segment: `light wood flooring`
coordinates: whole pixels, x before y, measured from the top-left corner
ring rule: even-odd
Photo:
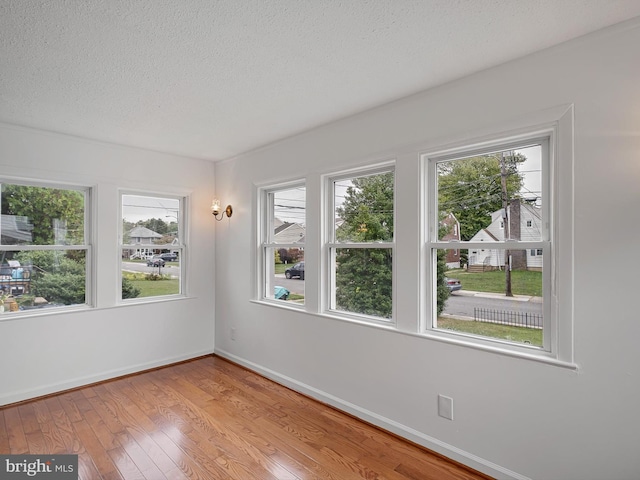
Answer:
[[[79,479],[129,480],[232,479],[244,480],[263,479],[286,480],[326,479],[467,480],[488,478],[288,389],[219,357],[209,356],[171,366],[98,384],[0,409],[0,454],[79,454]]]

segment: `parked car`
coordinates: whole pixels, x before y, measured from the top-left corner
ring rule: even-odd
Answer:
[[[170,261],[176,261],[178,257],[176,253],[163,253],[159,255],[163,260],[167,262]]]
[[[450,292],[452,292],[457,291],[462,289],[462,286],[460,280],[447,277],[445,277],[445,282]]]
[[[299,279],[304,280],[304,274],[305,276],[304,267],[304,262],[298,262],[291,267],[285,270],[285,276],[288,280],[289,279],[296,277],[301,278]]]
[[[154,255],[153,257],[147,260],[147,266],[154,267],[161,267],[165,266],[165,260],[160,257],[162,256],[158,255]]]

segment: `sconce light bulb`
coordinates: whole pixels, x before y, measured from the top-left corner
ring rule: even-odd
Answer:
[[[220,202],[218,199],[214,199],[211,206],[212,214],[216,216],[220,213],[221,208],[220,206]]]

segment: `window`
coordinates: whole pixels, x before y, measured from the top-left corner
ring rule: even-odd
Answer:
[[[88,235],[90,231],[88,217],[90,192],[88,188],[46,184],[2,182],[1,190],[0,250],[2,254],[0,265],[0,311],[21,312],[48,308],[90,304],[91,300],[89,294],[88,267],[91,263],[91,251]]]
[[[453,153],[426,158],[428,179],[431,195],[429,200],[427,245],[428,259],[426,267],[432,288],[426,311],[426,330],[431,333],[487,343],[498,343],[515,349],[550,351],[552,326],[550,288],[551,264],[543,253],[551,251],[549,192],[550,136],[543,136],[503,142],[479,149],[460,150]],[[444,259],[450,245],[440,220],[451,213],[459,220],[461,237],[456,245],[465,259],[463,268],[449,269]],[[451,278],[459,279],[461,287],[451,288]]]
[[[142,299],[149,297],[163,297],[179,295],[183,293],[184,264],[183,260],[186,248],[184,240],[185,216],[184,198],[180,197],[159,196],[130,193],[122,193],[121,198],[121,296],[122,300]]]
[[[332,213],[326,255],[329,267],[328,309],[333,312],[361,319],[389,322],[393,315],[393,267],[394,245],[394,171],[392,167],[384,167],[329,178],[329,206],[328,211]]]
[[[266,188],[261,191],[263,219],[262,217],[261,249],[263,274],[261,284],[261,298],[281,302],[286,302],[292,305],[304,305],[305,291],[305,268],[304,255],[306,231],[306,188],[304,183],[295,183],[272,188]]]

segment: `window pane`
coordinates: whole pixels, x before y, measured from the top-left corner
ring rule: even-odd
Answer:
[[[393,241],[394,231],[394,172],[387,172],[378,174],[351,178],[334,182],[335,228],[335,242],[362,242]]]
[[[179,215],[180,209],[180,203],[178,199],[152,196],[130,195],[122,195],[122,208],[123,234],[122,243],[126,245],[149,244],[167,245],[180,243]],[[135,248],[130,250],[130,255],[138,254],[161,253],[157,251],[147,252]]]
[[[442,241],[456,240],[467,241],[503,241],[507,239],[526,241],[536,241],[544,239],[541,208],[543,200],[541,166],[542,147],[538,144],[529,147],[502,151],[497,153],[439,162],[437,166],[438,217],[439,224],[438,239]]]
[[[122,261],[122,298],[127,299],[151,297],[180,294],[181,290],[180,283],[181,270],[180,263],[180,255],[171,253],[157,254],[147,258],[130,258]],[[123,250],[123,255],[129,251]]]
[[[471,264],[472,253],[465,250],[460,251],[462,256],[469,255],[469,268],[448,268],[446,259],[449,251],[442,249],[436,250],[437,262],[436,277],[437,319],[434,323],[434,328],[452,330],[522,344],[528,344],[539,347],[543,346],[543,296],[542,255],[531,256],[531,249],[491,250],[483,250],[486,260]],[[505,269],[504,262],[505,257],[511,259],[511,270]]]
[[[84,245],[84,235],[85,196],[83,192],[79,191],[36,186],[30,186],[10,184],[2,184],[0,201],[1,205],[0,240],[3,245]]]
[[[266,248],[268,257],[273,259],[273,268],[269,274],[266,284],[270,286],[270,290],[266,292],[266,297],[298,304],[304,304],[305,286],[305,273],[304,250],[301,248]]]
[[[335,309],[352,313],[375,316],[387,319],[392,318],[392,248],[336,248],[335,253]]]
[[[306,190],[304,186],[275,191],[269,194],[273,207],[271,222],[273,227],[271,243],[283,243],[281,244],[301,243],[305,243],[306,203]]]
[[[181,261],[184,247],[181,243],[181,233],[182,215],[180,199],[159,196],[126,194],[122,196],[122,242],[123,246],[121,250],[122,300],[128,299],[177,295],[182,293],[181,280]]]
[[[86,250],[30,250],[28,251],[3,251],[3,259],[0,268],[0,288],[3,297],[12,296],[20,310],[42,309],[54,307],[85,304],[86,260]]]

